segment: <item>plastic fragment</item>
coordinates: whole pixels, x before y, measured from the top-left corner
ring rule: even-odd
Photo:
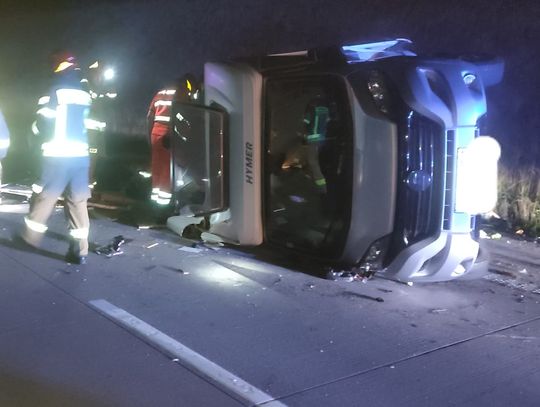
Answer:
[[[179,250],[187,252],[195,253],[199,253],[203,250],[199,248],[190,247],[186,246],[183,246],[178,249]]]
[[[120,250],[120,246],[124,244],[125,240],[122,234],[114,237],[108,245],[102,246],[96,249],[95,252],[97,254],[104,255],[109,258],[118,255],[123,254],[123,251]]]

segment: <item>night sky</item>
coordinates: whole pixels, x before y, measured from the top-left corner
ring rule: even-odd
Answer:
[[[352,43],[400,37],[413,39],[417,53],[443,53],[462,54],[485,53],[501,56],[506,61],[506,73],[502,84],[488,90],[489,130],[502,144],[504,162],[540,165],[540,110],[538,100],[540,92],[540,3],[536,0],[509,1],[497,0],[466,1],[408,0],[348,0],[298,0],[276,1],[249,0],[105,1],[26,1],[24,6],[15,1],[0,0],[0,107],[6,114],[15,138],[21,139],[27,136],[35,104],[42,91],[48,70],[47,57],[52,50],[62,48],[73,50],[83,62],[99,58],[107,61],[117,68],[123,103],[135,114],[142,117],[154,91],[182,73],[189,71],[199,74],[205,61],[302,49],[322,45]]]

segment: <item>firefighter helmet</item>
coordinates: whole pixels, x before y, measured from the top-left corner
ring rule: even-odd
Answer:
[[[199,96],[200,90],[200,84],[193,74],[185,74],[177,80],[176,87],[176,98],[179,99],[187,98],[189,100],[197,100]]]
[[[53,53],[51,58],[52,62],[53,70],[56,73],[63,71],[67,69],[72,69],[77,67],[77,61],[75,56],[69,52],[63,51]]]

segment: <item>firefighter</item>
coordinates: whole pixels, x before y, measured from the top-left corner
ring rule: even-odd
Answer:
[[[108,124],[105,118],[113,112],[114,110],[109,103],[112,95],[117,96],[117,93],[105,92],[103,66],[96,61],[89,66],[86,72],[86,77],[82,81],[87,84],[89,92],[92,98],[92,104],[90,114],[91,119],[89,120],[92,126],[88,133],[89,147],[90,167],[89,176],[92,188],[97,184],[96,171],[98,159],[106,157],[106,151],[105,132]]]
[[[149,132],[149,140],[151,147],[151,157],[152,189],[151,200],[161,207],[169,207],[171,202],[172,195],[170,167],[171,165],[171,153],[170,149],[171,141],[171,108],[173,101],[184,102],[195,101],[199,96],[199,88],[198,83],[192,75],[187,74],[178,79],[173,87],[160,90],[154,97],[151,102],[147,116],[147,120]]]
[[[10,134],[2,112],[0,110],[0,160],[1,160],[5,158],[8,149],[10,145]],[[0,161],[0,185],[2,184],[2,166]],[[1,202],[1,196],[0,198],[0,204]]]
[[[318,192],[325,195],[327,191],[327,184],[326,179],[321,169],[319,158],[320,148],[326,139],[327,126],[330,120],[330,113],[328,103],[320,96],[318,96],[309,103],[305,111],[304,118],[304,141],[306,148],[307,159],[311,173],[312,178]]]
[[[91,103],[91,95],[82,87],[80,74],[75,57],[67,52],[53,55],[54,70],[50,92],[39,99],[37,117],[32,129],[41,146],[41,168],[39,181],[32,186],[33,193],[29,213],[25,218],[25,227],[20,237],[28,244],[35,247],[39,245],[47,228],[46,224],[60,196],[64,194],[64,210],[69,224],[70,244],[65,258],[68,263],[85,264],[88,253],[89,220],[87,208],[87,199],[91,196],[88,183],[89,159],[86,121]]]

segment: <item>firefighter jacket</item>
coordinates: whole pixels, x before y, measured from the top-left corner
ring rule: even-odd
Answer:
[[[88,114],[91,103],[91,96],[83,87],[78,70],[70,69],[54,74],[52,85],[48,94],[40,98],[38,104],[37,119],[32,128],[35,135],[39,137],[43,157],[88,157],[88,146],[87,127],[92,127],[88,118]]]
[[[0,112],[0,159],[6,158],[5,157],[10,144],[10,136],[9,131],[1,111]]]
[[[148,111],[147,118],[149,133],[149,138],[156,137],[160,138],[165,136],[169,133],[171,117],[171,111],[172,103],[175,97],[176,90],[172,89],[163,89],[156,94],[152,100]]]

